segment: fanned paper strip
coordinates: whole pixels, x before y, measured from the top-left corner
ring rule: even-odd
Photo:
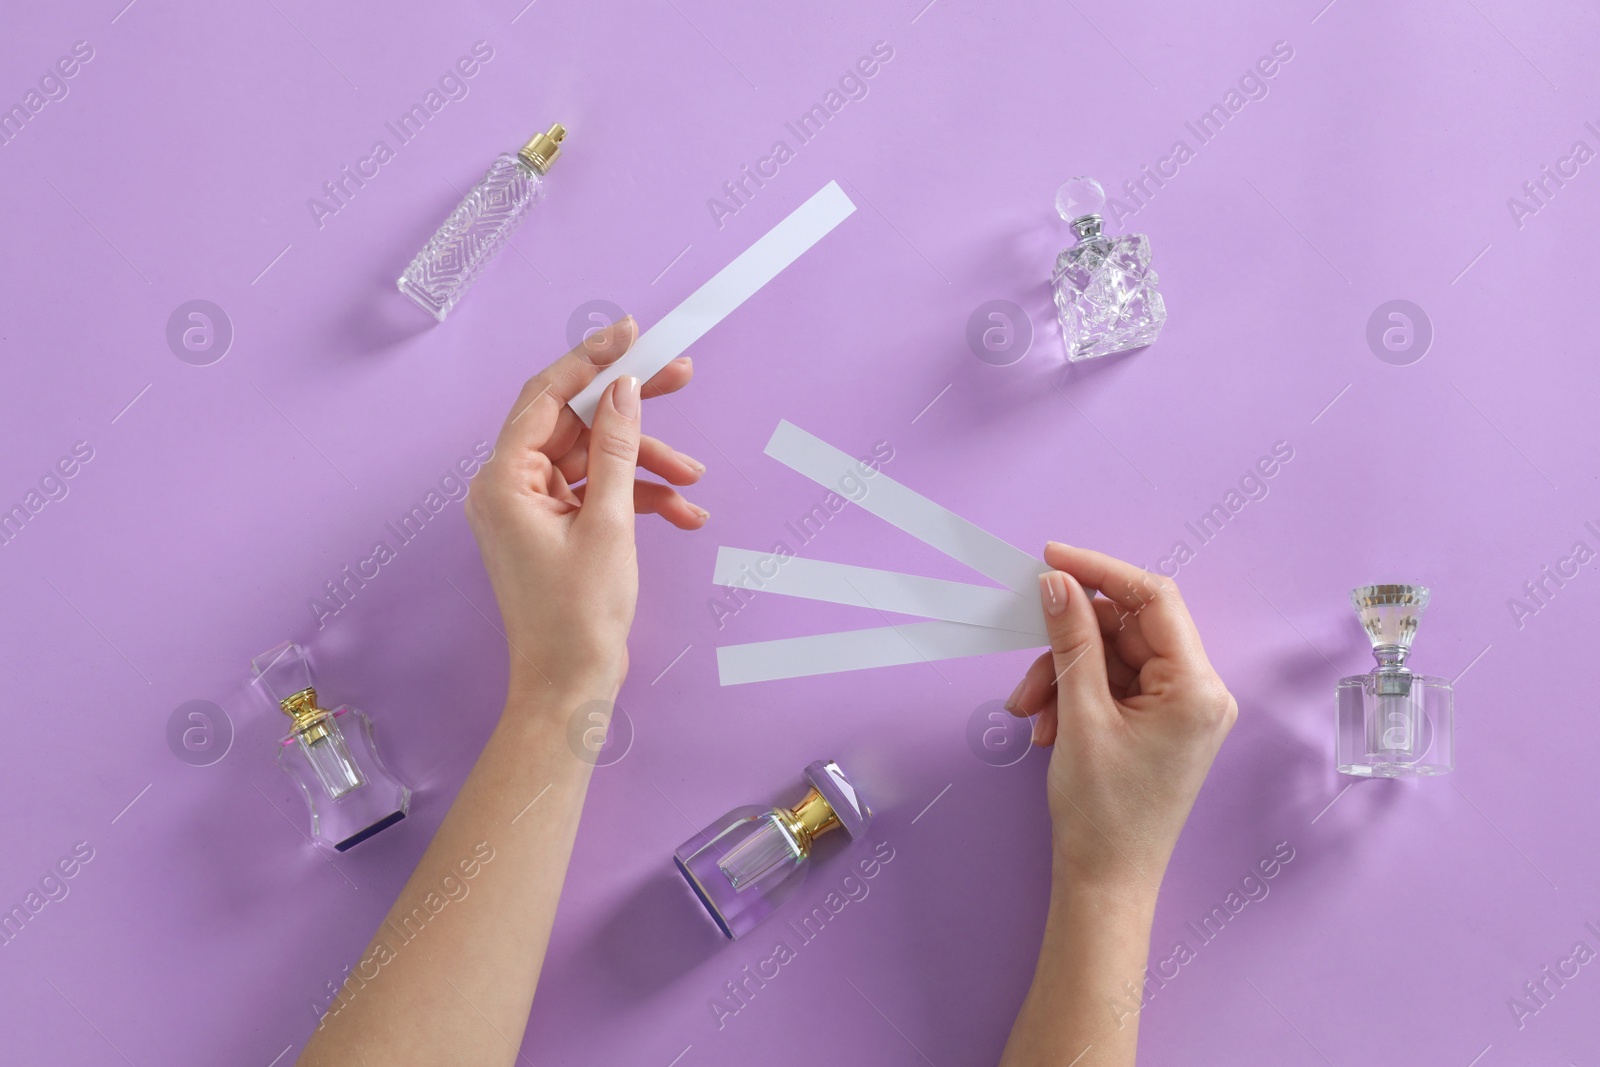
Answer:
[[[765,449],[766,454],[918,539],[1007,587],[999,589],[789,556],[782,559],[741,549],[719,548],[715,583],[929,618],[933,621],[726,646],[718,649],[719,678],[722,686],[955,658],[1038,647],[1048,643],[1037,578],[1048,569],[1045,564],[878,471],[864,470],[860,461],[786,421],[781,421]]]
[[[599,398],[610,383],[625,374],[647,381],[774,278],[854,212],[856,207],[835,181],[829,182],[637,339],[626,355],[603,370],[568,404],[586,425],[592,425]]]
[[[858,484],[865,488],[847,496],[851,502],[962,563],[1024,596],[1038,598],[1038,576],[1049,569],[1044,563],[892,479],[880,471],[863,474],[858,460],[787,421],[781,421],[765,449],[766,454],[832,491],[844,493],[843,487]]]
[[[714,584],[760,592],[873,609],[878,611],[1031,634],[1043,641],[1048,637],[1038,592],[1026,597],[1014,591],[850,565],[719,546],[713,578]]]
[[[717,653],[720,684],[724,686],[956,658],[1039,647],[1043,641],[1038,635],[944,621],[932,621],[719,647]]]

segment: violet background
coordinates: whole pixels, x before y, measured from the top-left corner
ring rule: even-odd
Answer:
[[[1242,715],[1195,809],[1163,887],[1153,963],[1280,841],[1296,858],[1144,1010],[1141,1063],[1596,1064],[1600,975],[1588,966],[1519,1031],[1506,1002],[1600,924],[1592,565],[1519,628],[1507,603],[1597,520],[1592,308],[1600,180],[1588,165],[1520,228],[1505,202],[1599,123],[1592,5],[1495,0],[1187,4],[717,3],[228,4],[11,5],[0,41],[0,103],[11,104],[80,39],[95,56],[0,154],[4,272],[1,504],[8,509],[79,439],[96,457],[0,554],[9,731],[0,782],[0,905],[11,907],[79,840],[96,856],[0,954],[5,1063],[289,1063],[428,841],[497,715],[507,665],[490,591],[459,508],[452,505],[320,631],[307,604],[499,423],[519,383],[562,350],[573,309],[606,298],[652,322],[821,185],[838,178],[859,212],[695,347],[698,381],[645,424],[711,466],[695,497],[714,517],[697,536],[641,522],[642,593],[623,702],[637,734],[625,758],[597,770],[523,1054],[535,1064],[985,1064],[996,1059],[1030,974],[1048,888],[1043,756],[986,766],[965,742],[974,709],[1009,692],[1028,653],[721,689],[716,645],[876,623],[857,612],[761,598],[718,629],[708,605],[716,545],[768,548],[821,493],[760,453],[780,417],[857,454],[890,441],[891,475],[1030,551],[1052,536],[1152,565],[1279,440],[1295,457],[1178,577]],[[895,860],[811,943],[774,924],[724,944],[670,872],[672,847],[732,805],[794,799],[806,761],[837,756],[872,797]],[[1043,279],[1068,234],[1051,209],[1058,182],[1084,172],[1117,187],[1154,162],[1278,40],[1294,57],[1132,220],[1151,237],[1171,320],[1156,346],[1067,371]],[[288,636],[312,647],[325,695],[372,712],[392,766],[417,788],[411,819],[331,863],[304,842],[302,803],[268,760],[279,724],[245,687],[250,657]],[[1332,771],[1332,685],[1371,666],[1346,591],[1379,580],[1421,580],[1435,589],[1413,662],[1458,682],[1460,771],[1444,781],[1351,784]],[[553,120],[572,131],[543,205],[443,327],[434,328],[393,290],[393,279],[489,161]],[[306,204],[480,39],[495,51],[469,88],[319,230]],[[881,39],[894,58],[720,230],[705,205]],[[821,558],[979,580],[853,508],[804,550]],[[1010,368],[980,363],[964,341],[972,309],[997,297],[1025,306],[1037,332],[1029,355]],[[238,735],[220,763],[192,768],[166,747],[172,709],[196,698],[224,706]],[[195,368],[167,349],[167,316],[194,297],[219,303],[237,333],[225,359]],[[1421,362],[1391,367],[1367,348],[1367,316],[1394,297],[1421,304],[1437,335]],[[709,1003],[782,937],[798,956],[719,1029]],[[810,909],[848,872],[848,855],[830,848],[789,910]]]

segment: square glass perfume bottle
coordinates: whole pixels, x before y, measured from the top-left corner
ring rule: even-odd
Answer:
[[[1405,663],[1421,617],[1431,598],[1428,588],[1419,585],[1379,584],[1352,589],[1351,600],[1372,643],[1378,666],[1368,674],[1342,678],[1337,685],[1337,763],[1339,772],[1360,777],[1387,777],[1434,776],[1448,773],[1454,768],[1452,683],[1447,679],[1414,673]]]
[[[310,811],[311,837],[318,846],[342,853],[406,817],[412,792],[386,769],[379,755],[371,720],[360,710],[344,705],[329,710],[320,706],[304,649],[287,641],[255,658],[252,666],[263,691],[291,721],[290,731],[279,743],[276,762],[298,784]]]
[[[1110,237],[1101,233],[1106,196],[1094,178],[1074,177],[1061,185],[1056,196],[1057,211],[1071,226],[1079,242],[1058,254],[1051,283],[1068,358],[1071,362],[1113,354],[1154,343],[1167,319],[1156,273],[1150,269],[1151,254],[1148,236],[1139,233]]]
[[[772,913],[798,886],[817,837],[841,827],[851,840],[864,835],[871,818],[871,810],[835,761],[813,761],[804,772],[812,788],[794,808],[738,807],[681,845],[675,852],[676,866],[722,933],[731,940],[742,936]]]
[[[442,322],[486,264],[508,243],[512,233],[544,195],[544,177],[560,152],[566,129],[557,123],[546,133],[537,134],[515,153],[502,153],[396,281],[400,291],[437,320]]]

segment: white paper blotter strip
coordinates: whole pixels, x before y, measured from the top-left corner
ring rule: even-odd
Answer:
[[[1039,647],[1043,641],[1037,635],[944,621],[934,621],[718,647],[719,683],[724,686],[964,657]]]
[[[1046,643],[1048,633],[1038,595],[1026,597],[1010,590],[796,557],[719,546],[713,578],[715,584],[813,600],[870,608],[881,611],[1032,634]]]
[[[841,491],[841,484],[864,483],[866,492],[852,502],[946,554],[1022,595],[1038,599],[1039,593],[1038,576],[1049,569],[1044,563],[879,472],[863,477],[857,460],[787,421],[781,421],[766,447],[765,453],[832,491]]]
[[[855,206],[836,182],[829,182],[637,339],[626,356],[599,372],[587,387],[569,403],[586,425],[592,425],[600,394],[612,381],[628,373],[646,382],[855,211]]]

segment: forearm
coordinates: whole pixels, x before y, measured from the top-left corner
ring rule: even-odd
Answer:
[[[1001,1067],[1132,1067],[1135,1061],[1139,1012],[1156,892],[1148,885],[1106,887],[1081,884],[1058,862],[1036,972],[1005,1049]]]
[[[549,689],[511,698],[500,721],[425,854],[298,1061],[303,1065],[367,1063],[512,1065],[526,1025],[592,769],[567,744],[567,721],[572,709],[590,699],[612,697],[598,685],[559,696]]]

